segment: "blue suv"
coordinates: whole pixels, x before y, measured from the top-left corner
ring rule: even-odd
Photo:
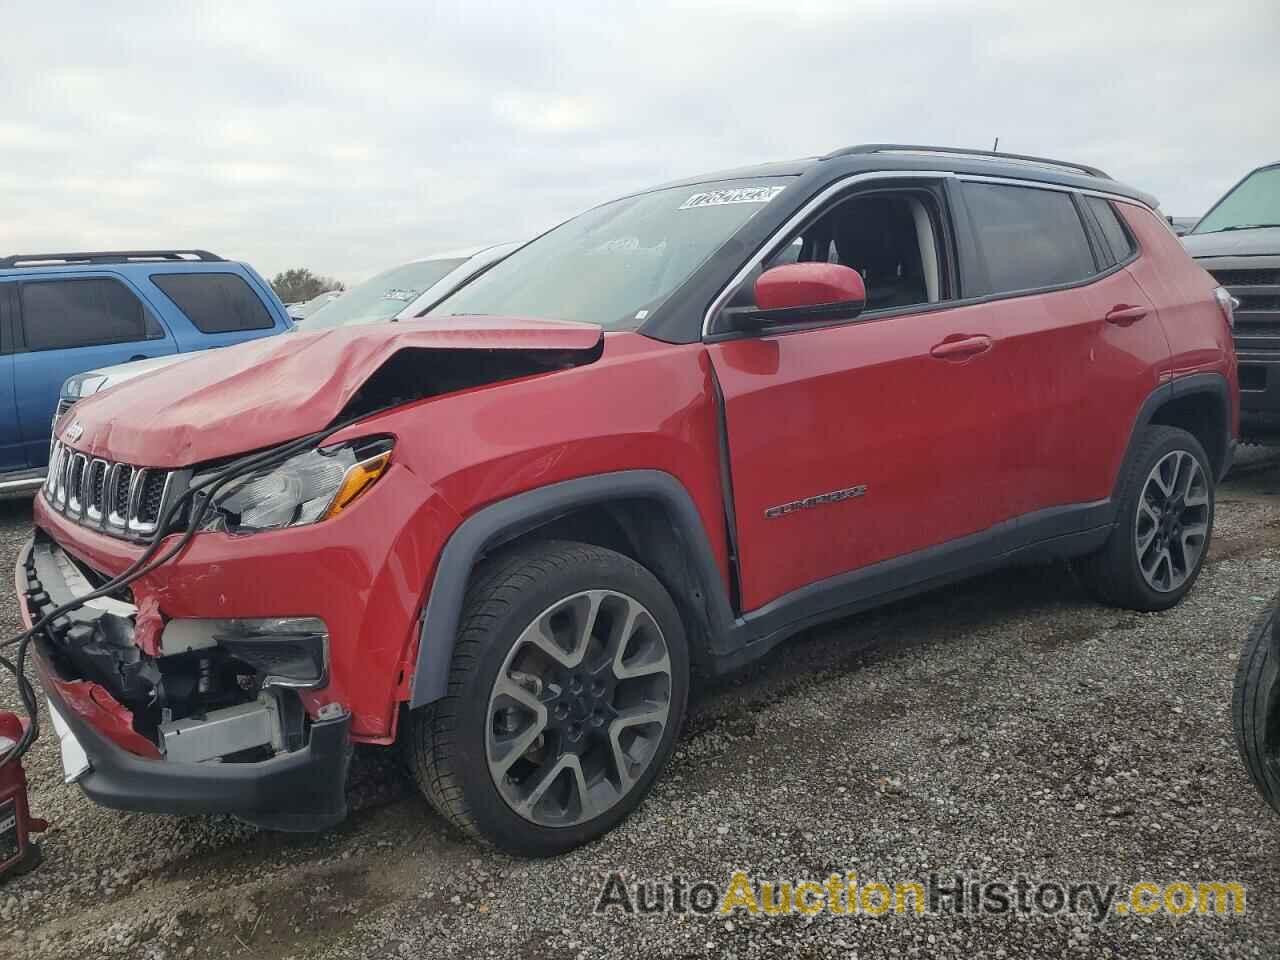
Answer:
[[[249,266],[198,249],[21,255],[0,258],[0,494],[37,489],[47,466],[51,430],[61,386],[68,377],[87,370],[140,359],[207,349],[285,332],[293,327],[284,307],[267,282]]]

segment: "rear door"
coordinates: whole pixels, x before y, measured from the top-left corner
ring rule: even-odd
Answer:
[[[132,287],[112,275],[78,275],[69,277],[23,279],[17,283],[13,376],[19,440],[28,467],[41,467],[47,463],[50,431],[61,386],[67,377],[96,368],[176,352],[174,338]]]
[[[1084,197],[1050,185],[965,180],[960,188],[986,294],[979,308],[1003,352],[1002,375],[1012,377],[1002,430],[992,453],[997,474],[992,493],[1006,503],[1009,515],[1024,516],[1049,508],[1084,504],[1107,499],[1139,405],[1157,384],[1158,367],[1169,351],[1149,300],[1126,270],[1102,248]]]

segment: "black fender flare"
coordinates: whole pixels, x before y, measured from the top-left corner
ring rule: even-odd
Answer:
[[[1198,373],[1171,380],[1159,385],[1142,404],[1133,425],[1123,461],[1114,482],[1111,502],[1118,505],[1123,492],[1120,486],[1127,474],[1140,432],[1152,422],[1160,408],[1171,401],[1195,394],[1204,394],[1212,396],[1219,401],[1223,414],[1220,449],[1205,451],[1221,466],[1215,481],[1221,481],[1230,467],[1235,440],[1231,427],[1231,404],[1230,389],[1227,379],[1220,373]]]
[[[728,599],[703,521],[688,491],[674,476],[661,470],[623,470],[573,479],[521,493],[482,508],[460,524],[442,550],[421,619],[418,652],[408,705],[413,709],[438,700],[446,695],[450,665],[457,637],[467,585],[476,564],[494,548],[577,509],[610,501],[646,499],[657,501],[671,517],[693,576],[686,599],[701,609],[709,630],[724,628],[732,619]]]

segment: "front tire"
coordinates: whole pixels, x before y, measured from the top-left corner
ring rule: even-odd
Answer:
[[[568,851],[611,830],[638,805],[669,758],[685,713],[689,676],[688,648],[681,620],[668,592],[646,568],[611,550],[575,542],[543,541],[518,547],[486,563],[469,587],[445,697],[410,715],[407,750],[419,786],[435,808],[463,832],[492,845],[524,856],[550,856]]]
[[[1098,599],[1110,605],[1143,611],[1160,611],[1174,606],[1191,589],[1201,570],[1210,542],[1214,517],[1215,487],[1213,470],[1200,442],[1185,430],[1168,426],[1154,426],[1144,429],[1121,484],[1116,524],[1104,546],[1096,553],[1076,563],[1083,582]]]

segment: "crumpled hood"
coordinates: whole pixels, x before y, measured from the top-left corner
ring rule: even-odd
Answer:
[[[152,467],[179,467],[260,449],[323,429],[333,422],[365,383],[393,357],[405,351],[423,351],[420,360],[425,377],[459,355],[452,351],[599,351],[604,333],[599,326],[576,322],[506,317],[440,317],[277,336],[201,353],[181,362],[143,375],[82,401],[60,424],[59,437],[77,450],[111,460]]]
[[[1280,255],[1280,228],[1259,228],[1255,229],[1186,235],[1181,238],[1186,251],[1194,258],[1235,256]]]

